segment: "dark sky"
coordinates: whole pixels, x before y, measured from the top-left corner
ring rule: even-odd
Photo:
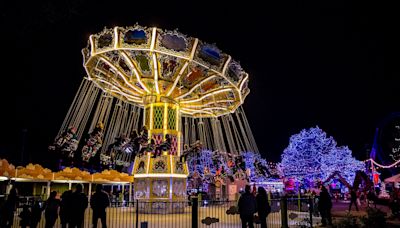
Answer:
[[[166,1],[159,3],[148,1],[132,1],[128,4],[116,1],[96,1],[58,0],[54,1],[3,1],[0,6],[1,16],[1,28],[0,39],[2,47],[1,76],[1,120],[0,157],[7,157],[11,160],[18,161],[22,149],[23,129],[27,130],[27,137],[25,162],[30,159],[36,162],[45,162],[47,145],[54,139],[85,72],[82,63],[81,49],[85,46],[89,35],[101,31],[103,27],[126,26],[136,24],[171,29],[178,28],[183,33],[217,45],[222,50],[236,58],[250,75],[250,94],[247,98],[244,106],[261,153],[271,160],[278,161],[283,150],[287,145],[290,135],[317,125],[337,140],[339,145],[348,145],[358,158],[364,158],[366,144],[372,144],[376,124],[387,115],[400,110],[400,97],[399,93],[400,79],[398,66],[398,26],[399,18],[394,6],[353,3],[349,1],[330,1],[326,4],[319,1],[290,2],[284,1],[229,1],[217,5],[218,1],[186,1],[182,2]]]

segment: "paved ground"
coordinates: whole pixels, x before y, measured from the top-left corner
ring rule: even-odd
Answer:
[[[199,208],[199,227],[241,227],[241,222],[238,214],[234,215],[228,214],[226,212],[233,204],[227,203],[227,204],[208,206]],[[186,206],[184,212],[185,213],[173,214],[145,214],[141,213],[138,215],[139,227],[141,222],[147,222],[148,227],[158,228],[165,227],[177,228],[182,227],[190,227],[191,221],[191,207]],[[107,209],[107,219],[108,227],[135,227],[136,217],[135,208],[121,207],[113,207]],[[297,227],[303,223],[305,219],[309,218],[309,212],[301,212],[294,210],[289,207],[288,214],[288,219],[289,227]],[[332,213],[334,221],[338,221],[346,216],[349,202],[334,202]],[[268,217],[268,228],[281,228],[281,215],[279,206],[275,205],[272,212]],[[85,220],[84,227],[91,227],[91,221],[92,213],[90,209],[87,209],[85,216]],[[354,209],[350,212],[351,215],[359,217],[366,215],[365,206],[361,206],[359,212]],[[400,220],[388,220],[390,227],[400,227]],[[201,222],[202,220],[208,218],[212,220],[218,219],[219,220],[208,226]],[[376,207],[390,215],[390,209],[386,206],[379,205]],[[313,223],[316,228],[320,223],[320,217],[313,216]],[[16,216],[15,222],[13,227],[19,227],[19,218]],[[44,227],[44,215],[39,227]],[[58,220],[55,227],[61,227]]]
[[[223,205],[216,205],[205,207],[200,207],[198,211],[199,219],[198,227],[224,227],[241,228],[241,221],[238,214],[227,214],[226,211],[233,205],[227,204]],[[147,228],[184,228],[191,227],[191,207],[186,207],[184,213],[174,214],[139,214],[137,218],[139,222],[139,228],[142,222],[147,222]],[[135,208],[120,207],[116,208],[107,208],[107,223],[108,227],[135,227],[136,221],[136,217]],[[305,218],[309,218],[309,212],[301,212],[290,210],[287,211],[290,218],[288,221],[290,227],[297,227]],[[269,228],[281,228],[281,216],[280,211],[275,211],[270,214],[267,221]],[[91,222],[92,214],[91,210],[86,210],[85,217],[84,227],[87,228],[91,227]],[[205,225],[203,220],[207,218],[212,219],[219,219],[210,225]],[[43,228],[45,222],[44,215],[38,227]],[[17,216],[15,218],[14,227],[19,227],[19,220]],[[57,220],[55,227],[60,227],[60,221]],[[321,221],[317,218],[314,218],[314,223]],[[260,224],[254,227],[259,228]],[[100,226],[100,220],[99,222],[99,228]]]
[[[367,205],[365,204],[361,204],[363,205],[359,206],[359,211],[356,211],[356,209],[353,204],[350,212],[348,211],[349,207],[349,201],[338,201],[340,202],[335,202],[333,203],[332,214],[333,220],[339,220],[343,218],[348,214],[358,217],[366,216],[368,214],[366,213]],[[400,218],[395,219],[391,218],[390,219],[391,213],[391,212],[388,206],[382,205],[376,205],[376,208],[386,213],[388,218],[387,220],[388,224],[392,227],[400,227]],[[374,207],[374,204],[369,206]]]

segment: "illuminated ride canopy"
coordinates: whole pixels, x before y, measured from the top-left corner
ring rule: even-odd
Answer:
[[[246,168],[242,164],[240,170],[233,160],[246,152],[259,153],[244,111],[241,105],[248,94],[248,74],[244,72],[239,63],[213,45],[202,42],[196,38],[188,37],[176,31],[166,31],[156,28],[148,28],[137,25],[132,27],[107,29],[98,34],[91,35],[87,47],[82,50],[84,60],[83,64],[87,74],[80,87],[54,143],[49,149],[60,152],[65,159],[81,158],[84,162],[93,163],[96,157],[102,164],[111,167],[110,163],[120,167],[130,168],[135,180],[135,193],[137,199],[184,199],[186,192],[186,179],[191,171],[204,176],[204,172],[214,175],[224,174],[223,166],[238,177],[245,175]],[[183,162],[181,156],[188,147],[195,148],[201,153],[207,151],[215,155],[210,162],[201,163],[189,158]],[[191,162],[191,167],[187,167],[187,162]],[[147,130],[141,131],[143,125]],[[157,151],[161,155],[154,156]]]
[[[149,104],[160,103],[166,103],[175,105],[183,115],[195,117],[215,117],[234,112],[243,102],[249,91],[247,87],[248,79],[247,73],[242,70],[241,66],[228,55],[220,51],[216,46],[204,43],[195,38],[188,37],[176,31],[165,31],[155,28],[145,28],[136,25],[135,27],[107,29],[99,34],[90,36],[90,45],[83,50],[84,60],[84,66],[88,74],[88,78],[104,91],[122,100],[134,103],[142,107],[147,108]]]

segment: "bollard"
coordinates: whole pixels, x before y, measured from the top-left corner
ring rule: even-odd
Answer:
[[[198,228],[198,199],[195,195],[195,197],[192,197],[192,228]]]
[[[139,201],[137,199],[136,201],[136,228],[140,227],[139,226],[139,209],[138,205]]]
[[[310,227],[312,228],[313,226],[313,220],[312,216],[314,208],[312,207],[314,206],[313,203],[313,198],[311,197],[309,197],[309,209],[310,223]]]
[[[300,190],[299,188],[298,195],[298,211],[301,212],[301,195]]]
[[[288,228],[287,210],[287,200],[286,196],[283,196],[281,199],[281,228]]]

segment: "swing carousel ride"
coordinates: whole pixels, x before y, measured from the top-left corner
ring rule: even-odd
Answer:
[[[206,188],[205,184],[213,183],[218,186],[229,180],[233,181],[238,179],[253,181],[258,178],[269,178],[272,174],[268,163],[261,158],[245,114],[241,105],[249,93],[248,84],[249,76],[242,68],[239,63],[213,45],[202,42],[196,38],[188,37],[177,31],[168,31],[136,25],[132,27],[105,29],[99,34],[91,35],[87,47],[83,49],[84,65],[87,75],[82,82],[53,145],[48,147],[62,157],[62,165],[74,165],[89,169],[115,169],[131,173],[134,177],[135,197],[139,199],[166,200],[185,199],[188,176],[189,188]]]

